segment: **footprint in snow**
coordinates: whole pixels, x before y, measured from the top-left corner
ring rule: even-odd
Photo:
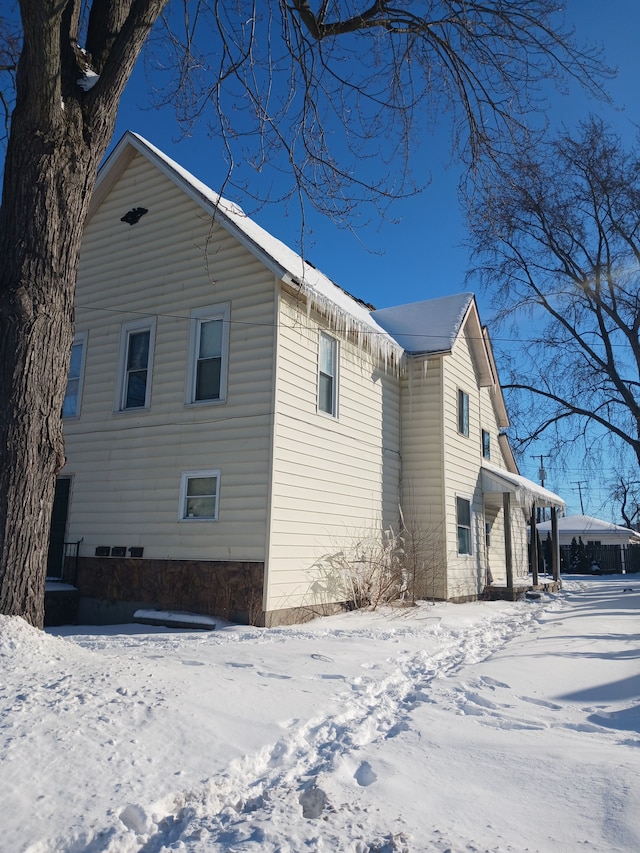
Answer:
[[[232,662],[227,662],[227,666],[229,666],[235,668],[253,668],[253,664],[249,663],[239,662],[230,661]]]
[[[409,727],[408,723],[402,721],[397,723],[389,729],[385,736],[386,739],[389,739],[398,736],[401,732],[408,731]]]
[[[325,662],[333,663],[335,661],[329,657],[322,654],[317,653],[313,653],[312,655],[311,653],[311,658],[317,660]]]
[[[321,817],[322,813],[327,807],[329,803],[327,796],[324,791],[314,786],[302,791],[299,796],[299,802],[302,807],[303,817],[309,819],[317,819]]]
[[[285,680],[289,680],[291,677],[287,675],[283,674],[262,671],[258,671],[257,674],[261,677],[277,679]]]
[[[502,688],[509,689],[510,685],[487,676],[483,676],[479,679],[481,683],[492,688]]]
[[[363,761],[358,768],[354,775],[356,782],[362,787],[366,787],[377,781],[377,775],[373,770],[368,761]]]
[[[463,707],[473,705],[490,710],[498,710],[499,706],[482,696],[476,693],[468,693],[463,699]]]
[[[517,697],[522,701],[530,703],[538,706],[547,708],[553,710],[561,710],[561,706],[552,702],[545,700],[524,696]]]

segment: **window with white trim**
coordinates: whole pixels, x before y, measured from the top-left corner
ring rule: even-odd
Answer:
[[[125,322],[122,327],[121,337],[117,410],[122,411],[149,408],[151,393],[151,380],[155,331],[155,318]]]
[[[183,472],[181,477],[179,521],[215,521],[218,517],[219,491],[220,481],[220,469]]]
[[[482,455],[484,459],[490,460],[491,451],[490,448],[491,443],[490,441],[491,437],[489,431],[482,429]]]
[[[457,534],[458,554],[467,555],[472,555],[471,524],[471,501],[462,497],[456,497]]]
[[[186,402],[190,404],[195,403],[206,403],[226,400],[227,369],[229,332],[229,304],[196,309],[191,312],[190,333],[189,366]]]
[[[87,334],[85,331],[76,335],[72,346],[67,383],[63,405],[62,414],[62,418],[70,418],[79,417],[82,392]]]
[[[469,395],[461,389],[458,389],[458,432],[463,435],[469,436]]]
[[[319,339],[318,378],[318,410],[333,417],[337,417],[338,354],[338,340],[321,331]]]

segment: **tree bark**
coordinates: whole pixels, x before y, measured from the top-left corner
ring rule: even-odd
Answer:
[[[33,625],[42,626],[44,617],[44,585],[51,510],[56,475],[64,463],[61,417],[73,331],[73,297],[83,227],[97,169],[96,153],[77,140],[56,133],[33,135],[33,130],[14,120],[5,176],[4,198],[0,218],[0,252],[3,262],[0,284],[0,398],[4,401],[0,415],[0,445],[2,456],[0,480],[0,613],[24,616]]]
[[[51,514],[56,475],[65,463],[61,416],[73,337],[74,295],[83,230],[100,162],[112,137],[120,97],[146,36],[167,0],[112,0],[110,4],[121,30],[104,34],[112,53],[102,51],[99,83],[86,93],[79,84],[84,56],[76,48],[77,3],[56,4],[37,0],[22,0],[24,42],[16,79],[16,101],[6,159],[0,222],[0,401],[0,613],[21,616],[37,627],[43,627],[45,579]]]

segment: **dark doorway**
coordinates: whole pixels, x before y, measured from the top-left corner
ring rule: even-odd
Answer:
[[[63,576],[65,549],[65,540],[68,514],[71,478],[61,477],[56,480],[54,503],[52,512],[50,536],[47,565],[47,577],[51,579],[62,580]]]

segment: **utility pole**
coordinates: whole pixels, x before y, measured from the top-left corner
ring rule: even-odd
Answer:
[[[583,499],[582,494],[582,484],[586,485],[586,481],[574,481],[574,485],[578,487],[580,502],[581,510],[581,514],[584,515]]]
[[[547,474],[543,463],[543,458],[551,458],[551,454],[539,454],[537,455],[532,455],[531,459],[532,458],[540,459],[540,466],[538,472],[538,476],[542,487],[544,488]],[[543,507],[538,508],[538,521],[542,520],[543,522],[545,519],[545,511]]]

